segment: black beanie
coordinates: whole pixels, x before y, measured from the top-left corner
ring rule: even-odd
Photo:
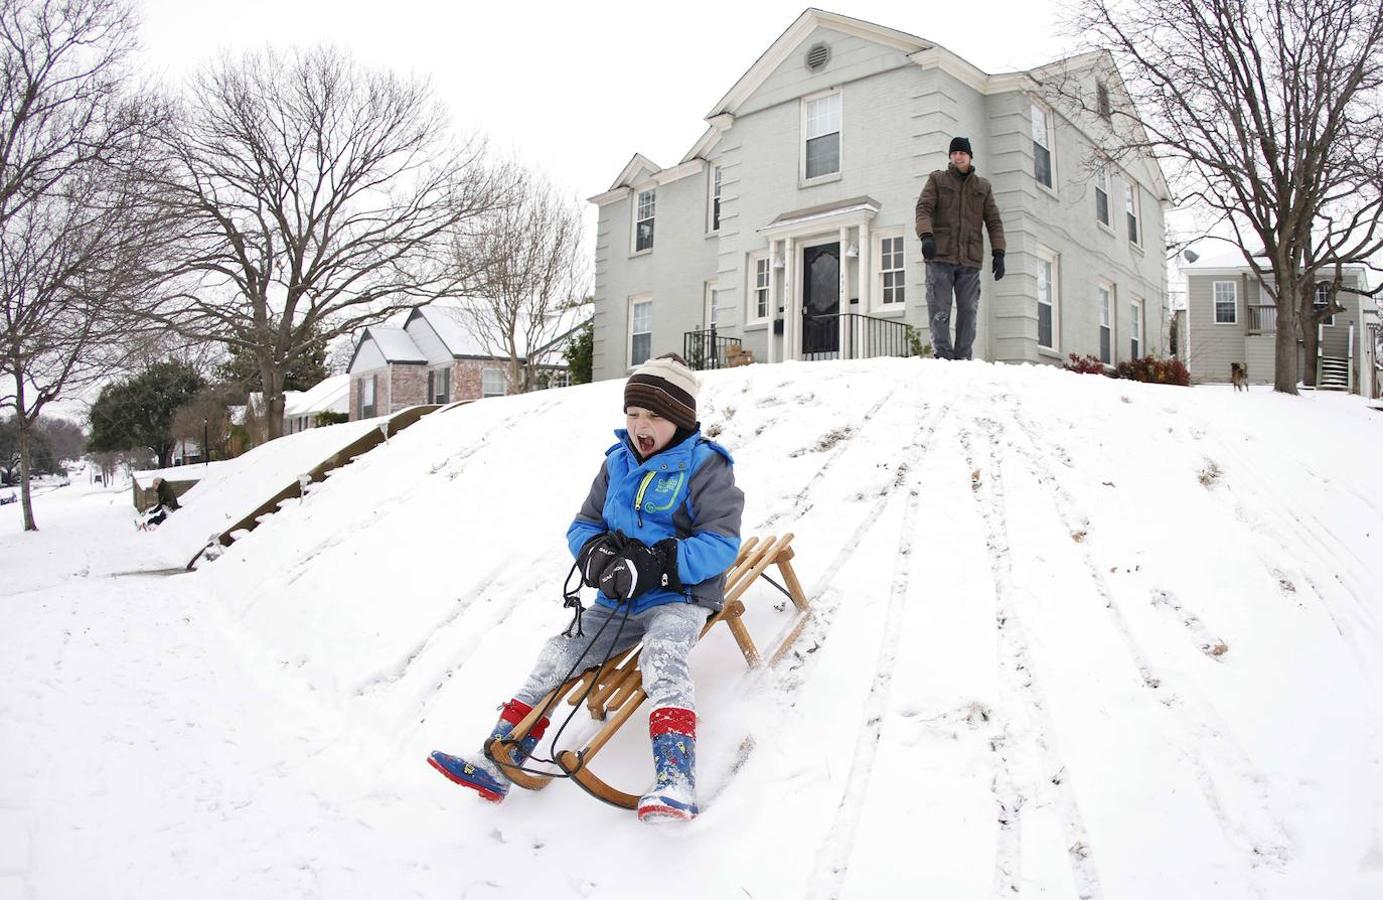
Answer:
[[[962,151],[972,156],[974,155],[969,139],[965,137],[954,137],[951,141],[948,154],[958,151]]]

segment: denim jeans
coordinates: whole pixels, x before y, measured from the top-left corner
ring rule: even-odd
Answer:
[[[971,359],[973,344],[976,333],[976,322],[980,288],[980,272],[978,268],[928,261],[926,265],[927,279],[927,297],[931,339],[935,356],[940,359]],[[956,335],[953,347],[950,333],[952,298],[954,293],[956,314]]]

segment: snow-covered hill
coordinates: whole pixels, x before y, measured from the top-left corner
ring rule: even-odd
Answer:
[[[1383,417],[1354,398],[1146,386],[1029,367],[884,360],[752,367],[706,375],[700,418],[734,454],[747,499],[745,534],[796,533],[797,566],[818,618],[779,669],[748,673],[727,634],[712,634],[696,651],[702,817],[679,832],[656,831],[562,783],[489,807],[439,777],[423,763],[430,749],[473,750],[547,635],[565,625],[559,586],[571,562],[562,536],[622,418],[620,382],[482,402],[423,420],[293,503],[194,575],[157,579],[71,577],[4,599],[0,644],[0,764],[0,896],[403,897],[638,897],[859,897],[1373,897],[1383,895],[1383,610]],[[638,719],[601,755],[601,772],[630,789],[652,772]],[[746,596],[755,635],[775,634],[780,596],[765,584]],[[0,561],[23,540],[4,525]],[[126,535],[107,552],[141,553]]]

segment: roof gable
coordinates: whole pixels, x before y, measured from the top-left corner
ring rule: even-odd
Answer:
[[[810,7],[800,15],[758,59],[707,114],[707,119],[726,113],[732,114],[820,27],[872,41],[905,53],[911,53],[927,49],[934,45],[916,36],[861,20]]]
[[[418,349],[404,329],[378,326],[370,326],[362,332],[347,368],[348,371],[352,370],[363,346],[368,342],[373,344],[387,363],[420,364],[426,362],[426,358]]]

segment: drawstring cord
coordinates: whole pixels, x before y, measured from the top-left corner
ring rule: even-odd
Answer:
[[[564,633],[569,638],[584,637],[581,622],[583,610],[579,593],[581,581],[574,590],[569,587],[572,574],[579,572],[579,566],[574,564],[563,585],[564,608],[574,608],[573,620]],[[608,617],[558,684],[566,684],[578,670],[584,669],[582,662],[600,639],[614,618]],[[597,685],[597,679],[592,677],[589,684],[549,742],[549,746],[554,748],[570,723]],[[619,605],[624,609],[615,636],[605,657],[597,666],[597,670],[604,667],[615,654],[632,610],[632,602],[622,600]],[[530,774],[563,778],[571,777],[565,773],[530,768],[512,761],[501,763],[493,758],[487,742],[485,755],[502,766]],[[554,689],[535,719],[535,723],[546,717],[558,701],[558,691]],[[535,762],[560,766],[555,759],[538,757],[535,752],[526,758]],[[500,739],[501,746],[517,748],[520,741],[507,737]],[[571,633],[574,627],[576,634]]]

